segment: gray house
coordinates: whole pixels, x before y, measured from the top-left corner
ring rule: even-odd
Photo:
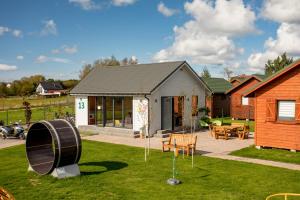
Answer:
[[[143,128],[153,134],[158,130],[178,130],[185,126],[190,126],[192,118],[197,115],[197,108],[205,106],[205,95],[211,91],[205,83],[190,66],[186,61],[179,61],[177,62],[171,62],[131,65],[125,66],[117,66],[99,67],[95,68],[82,80],[78,84],[71,92],[75,97],[76,126],[80,128],[88,127],[99,131],[114,130],[119,132],[130,133],[141,131]]]

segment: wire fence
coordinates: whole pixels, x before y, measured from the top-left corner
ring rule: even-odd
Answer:
[[[73,102],[72,104],[59,104],[51,105],[40,107],[35,107],[31,108],[31,123],[36,122],[42,120],[51,120],[59,118],[74,117],[75,115],[74,106]],[[8,109],[0,111],[0,121],[1,121],[6,125],[8,125],[17,122],[21,124],[25,124],[26,123],[25,114],[25,109],[23,108],[20,108],[16,109]]]

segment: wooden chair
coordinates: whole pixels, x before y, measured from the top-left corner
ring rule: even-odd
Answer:
[[[13,194],[11,194],[3,188],[0,187],[0,199],[3,200],[15,200],[15,198],[11,195]]]
[[[238,135],[239,139],[244,140],[242,139],[248,138],[250,130],[250,129],[249,125],[244,125],[244,127],[240,129],[237,130]]]
[[[226,140],[228,139],[228,132],[223,128],[225,127],[219,126],[214,126],[214,134],[216,139],[219,139],[220,137]]]
[[[213,128],[214,127],[213,124],[209,124],[208,126],[209,128],[209,132],[210,136],[214,137],[214,133]]]

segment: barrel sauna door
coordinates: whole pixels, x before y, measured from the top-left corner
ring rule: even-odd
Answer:
[[[173,130],[173,98],[171,97],[162,97],[161,100],[161,129],[164,130]]]

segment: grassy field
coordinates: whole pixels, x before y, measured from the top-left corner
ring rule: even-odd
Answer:
[[[213,200],[263,200],[270,194],[282,192],[300,192],[300,172],[254,164],[210,158],[199,155],[195,156],[195,165],[193,169],[191,166],[191,157],[183,159],[181,156],[177,159],[177,176],[183,183],[177,186],[171,186],[166,184],[166,180],[171,177],[172,153],[163,153],[157,150],[151,150],[150,155],[150,159],[146,164],[144,161],[144,149],[140,148],[96,142],[83,141],[83,150],[82,157],[79,164],[82,176],[78,177],[60,180],[47,176],[39,176],[32,172],[27,171],[28,164],[25,155],[24,145],[0,150],[0,182],[2,186],[13,193],[17,199],[27,200],[44,199],[103,199],[107,200],[112,199],[164,199],[190,199]],[[293,200],[297,198],[289,198],[289,200]]]
[[[59,113],[60,110],[64,115],[67,112],[71,113],[69,114],[74,114],[74,104],[67,106],[61,106],[59,109],[59,106],[50,106],[42,108],[32,108],[32,117],[31,121],[34,122],[41,120],[51,120],[55,118],[55,112]],[[18,109],[14,110],[9,110],[7,115],[7,111],[0,111],[0,120],[3,120],[5,124],[6,124],[8,120],[8,123],[13,122],[19,122],[21,119],[21,121],[24,125],[25,121],[25,113],[24,109]],[[8,115],[8,119],[7,121],[7,117]]]
[[[51,105],[66,104],[70,104],[74,103],[74,97],[72,96],[63,96],[59,97],[52,98],[34,97],[16,97],[0,98],[0,110],[12,109],[19,108],[23,108],[23,106],[22,104],[24,100],[28,101],[31,105],[33,107],[39,107]]]
[[[270,160],[284,162],[300,164],[300,154],[298,151],[297,153],[288,151],[289,150],[275,149],[257,149],[253,146],[252,146],[245,148],[231,153],[231,155],[235,155],[237,156],[254,158]]]
[[[229,117],[224,117],[223,120],[223,124],[231,124],[232,122],[236,122],[248,124],[250,128],[250,131],[253,132],[255,131],[255,121],[238,120],[233,120]],[[218,120],[222,121],[222,118],[214,118],[211,120]]]

